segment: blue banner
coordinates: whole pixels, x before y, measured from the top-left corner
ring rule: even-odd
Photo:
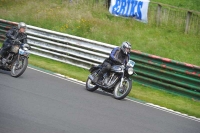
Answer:
[[[135,18],[137,20],[147,23],[148,20],[147,17],[148,10],[149,0],[111,0],[111,2],[109,10],[110,13],[117,16],[130,17]]]

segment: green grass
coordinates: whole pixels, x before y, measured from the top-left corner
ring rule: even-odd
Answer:
[[[119,45],[126,40],[132,43],[132,49],[139,50],[143,52],[160,56],[176,60],[193,64],[200,66],[200,53],[199,55],[200,47],[199,43],[200,41],[200,34],[196,35],[190,34],[186,34],[181,30],[177,30],[177,28],[172,25],[157,27],[154,20],[154,17],[150,15],[148,24],[141,23],[132,19],[126,19],[119,17],[112,16],[105,7],[100,4],[93,5],[93,0],[88,0],[87,2],[71,3],[67,1],[60,1],[46,0],[42,1],[38,0],[32,1],[22,0],[14,1],[8,0],[1,2],[0,14],[1,18],[13,21],[23,21],[28,24],[49,29],[78,36],[111,44],[115,45]],[[187,3],[195,3],[192,5],[197,5],[200,3],[194,0]],[[188,7],[188,4],[184,1],[184,7]],[[170,2],[173,4],[173,1]]]
[[[192,10],[200,11],[200,1],[198,0],[152,0],[150,1],[155,2],[167,4],[178,7],[187,9]]]
[[[72,77],[79,80],[84,81],[85,81],[85,80],[89,74],[89,71],[78,67],[75,67],[75,66],[63,63],[54,61],[50,59],[48,59],[41,57],[33,55],[31,55],[29,61],[30,64],[36,66],[43,68],[43,69],[50,70],[56,73],[60,73],[67,76]]]

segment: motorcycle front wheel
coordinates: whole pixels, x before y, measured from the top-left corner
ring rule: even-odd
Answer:
[[[15,61],[12,66],[11,69],[11,76],[14,77],[18,77],[22,75],[25,71],[27,67],[28,63],[28,59],[27,58],[23,58],[22,60],[22,57],[19,61]]]
[[[128,79],[124,79],[123,84],[122,82],[122,87],[120,87],[120,82],[118,83],[117,84],[115,87],[113,92],[114,98],[120,100],[125,98],[130,92],[132,88],[132,81]]]

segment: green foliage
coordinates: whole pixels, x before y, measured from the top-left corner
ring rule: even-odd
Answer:
[[[191,99],[184,97],[175,95],[167,92],[163,90],[155,90],[157,89],[152,90],[152,89],[141,85],[137,83],[133,83],[133,87],[131,92],[129,96],[139,99],[144,100],[142,101],[147,101],[151,103],[153,103],[157,105],[171,109],[194,116],[199,117],[200,119],[200,112],[197,110],[200,110],[200,101],[197,101],[193,99]]]
[[[67,76],[72,77],[79,80],[84,81],[85,81],[85,80],[89,74],[89,71],[78,67],[60,62],[54,61],[50,59],[45,58],[33,55],[30,55],[29,62],[32,65],[37,66],[44,69],[52,71],[56,73],[60,73]]]
[[[67,32],[69,34],[76,34],[76,36],[87,36],[87,34],[91,34],[91,29],[93,25],[93,22],[91,21],[86,20],[83,18],[79,20],[78,20],[73,23],[73,26],[68,26],[68,24],[64,25],[62,28],[63,32]]]
[[[182,8],[193,10],[200,11],[200,1],[198,0],[150,0],[153,2],[157,2],[171,5]]]
[[[164,25],[160,27],[156,26],[154,18],[153,10],[151,10],[149,17],[149,23],[145,24],[131,19],[127,19],[120,17],[116,17],[111,15],[101,2],[97,4],[92,0],[85,2],[81,1],[77,2],[71,2],[62,0],[57,1],[49,0],[40,1],[40,0],[31,1],[19,0],[15,1],[7,0],[1,0],[1,4],[0,13],[1,18],[13,21],[23,21],[30,25],[32,25],[78,36],[90,39],[108,43],[115,45],[119,45],[126,40],[132,42],[132,49],[139,50],[146,53],[153,54],[164,57],[169,58],[183,62],[192,63],[190,64],[200,65],[199,55],[200,47],[199,43],[200,39],[199,35],[186,34],[181,30],[169,23],[169,25]]]

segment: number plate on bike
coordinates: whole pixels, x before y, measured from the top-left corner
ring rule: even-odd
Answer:
[[[19,49],[19,54],[22,55],[26,55],[24,56],[28,55],[28,52],[21,49]]]
[[[129,61],[127,64],[127,66],[129,66],[134,67],[135,63],[134,61],[130,60]]]

